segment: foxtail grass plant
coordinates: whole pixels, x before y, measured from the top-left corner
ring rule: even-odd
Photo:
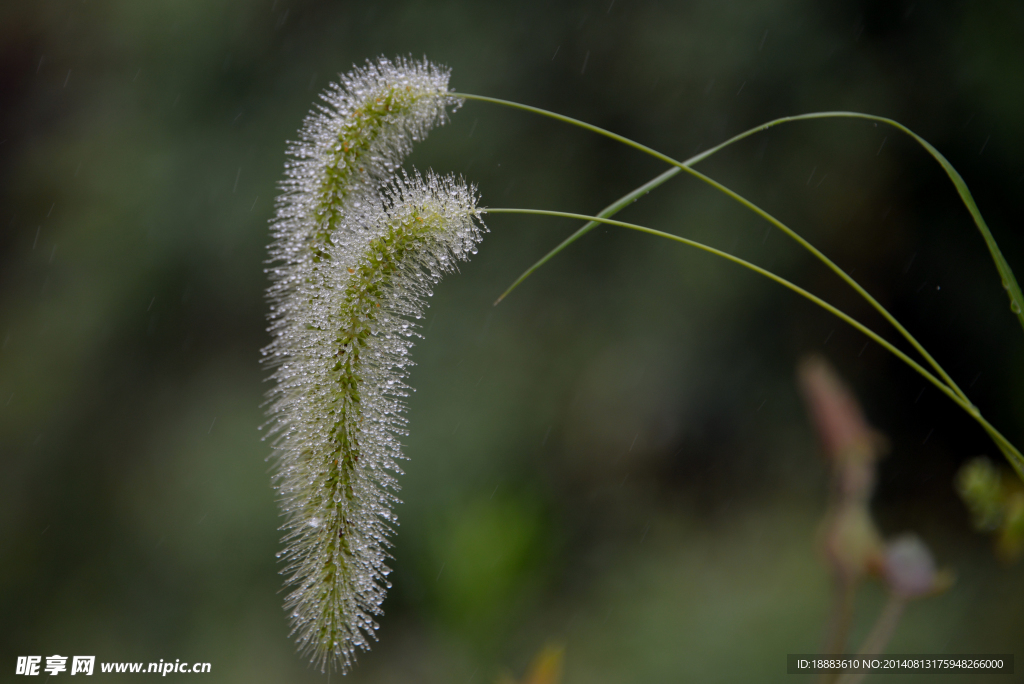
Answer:
[[[403,427],[402,405],[415,321],[421,318],[433,284],[476,250],[483,230],[474,189],[458,179],[397,173],[401,159],[459,102],[447,94],[447,72],[427,62],[381,60],[346,75],[323,95],[326,104],[311,114],[292,147],[273,225],[271,308],[272,341],[263,354],[273,369],[269,411],[277,461],[276,484],[283,517],[285,574],[292,589],[285,602],[299,646],[317,665],[350,669],[356,648],[367,649],[388,583],[387,551]]]
[[[732,144],[783,123],[830,118],[860,119],[895,127],[921,145],[945,170],[983,238],[1009,298],[1011,311],[1024,328],[1024,295],[961,176],[937,149],[895,120],[854,112],[821,112],[776,119],[742,133],[683,162],[617,134],[560,114],[508,101],[449,90],[449,70],[424,60],[381,58],[350,71],[328,87],[287,150],[288,159],[272,225],[269,298],[271,343],[263,350],[273,383],[268,410],[276,462],[275,483],[284,521],[283,573],[291,590],[284,602],[299,646],[322,669],[350,670],[357,650],[369,648],[388,584],[388,537],[396,521],[393,513],[405,423],[403,416],[410,348],[432,286],[474,252],[484,230],[483,213],[526,214],[584,221],[582,227],[531,266],[498,298],[499,302],[540,267],[599,224],[634,230],[701,250],[758,273],[822,307],[874,340],[935,386],[981,425],[1023,480],[1024,455],[995,428],[926,349],[869,292],[799,234],[743,196],[692,167]],[[668,164],[670,168],[593,216],[565,211],[478,207],[476,190],[460,179],[400,170],[411,148],[467,100],[503,106],[548,117],[618,141]],[[872,306],[912,348],[912,354],[824,300],[776,274],[730,254],[668,232],[612,219],[617,212],[682,172],[699,179],[766,220],[820,260]]]

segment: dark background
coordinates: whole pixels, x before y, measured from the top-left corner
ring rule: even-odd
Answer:
[[[324,681],[294,650],[280,602],[278,517],[259,428],[263,421],[267,225],[289,140],[325,84],[353,65],[381,55],[423,55],[452,68],[455,89],[509,99],[580,117],[681,159],[774,117],[825,109],[855,109],[898,119],[934,144],[963,174],[1011,265],[1024,269],[1021,211],[1024,165],[1024,8],[1020,2],[567,2],[563,3],[230,1],[43,0],[0,7],[0,669],[12,677],[16,655],[96,655],[99,661],[211,661],[210,681]],[[568,221],[493,215],[479,256],[436,289],[415,357],[393,578],[377,646],[361,658],[353,682],[490,682],[503,671],[519,673],[546,642],[566,645],[566,682],[785,681],[785,654],[820,648],[830,586],[814,538],[826,499],[827,469],[796,389],[794,366],[806,353],[821,352],[839,368],[893,448],[881,466],[873,510],[886,536],[914,529],[959,580],[948,594],[912,605],[889,650],[908,653],[1024,652],[1024,570],[998,564],[986,538],[973,532],[951,483],[958,464],[994,448],[968,416],[866,337],[775,284],[702,253],[618,229],[597,230],[540,271],[497,308],[490,303],[522,271],[577,226]],[[788,223],[850,272],[915,334],[1010,440],[1024,443],[1023,340],[980,236],[939,166],[906,137],[866,122],[831,120],[786,125],[739,143],[699,167]],[[471,101],[415,151],[409,165],[462,174],[479,185],[483,204],[594,212],[665,168],[634,150],[540,117]],[[885,323],[823,267],[757,216],[682,175],[624,212],[621,217],[728,249],[811,289],[895,340]],[[885,596],[874,584],[860,594],[852,649],[866,633]]]

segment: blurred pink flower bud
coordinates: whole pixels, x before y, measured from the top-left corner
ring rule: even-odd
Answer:
[[[945,589],[951,581],[948,574],[937,570],[931,553],[926,544],[916,535],[908,533],[895,538],[885,546],[884,578],[891,592],[902,599],[912,599],[937,593]]]

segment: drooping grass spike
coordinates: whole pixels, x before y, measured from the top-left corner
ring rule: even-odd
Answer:
[[[324,285],[319,265],[326,257],[326,247],[355,240],[381,184],[393,176],[416,142],[425,138],[431,129],[448,121],[448,109],[457,109],[463,101],[448,94],[449,71],[430,62],[399,58],[393,62],[383,57],[342,75],[339,83],[333,83],[321,95],[322,102],[307,116],[296,140],[287,149],[286,173],[272,226],[271,271],[272,332],[288,324],[289,308],[303,305]]]
[[[393,512],[405,422],[402,412],[415,320],[421,318],[433,284],[474,252],[484,230],[473,187],[448,177],[395,174],[412,143],[446,120],[447,108],[459,102],[447,94],[448,72],[427,62],[381,60],[346,75],[323,96],[327,104],[311,114],[289,152],[286,176],[273,225],[270,344],[263,352],[273,371],[269,413],[277,462],[276,483],[283,516],[285,574],[291,590],[285,602],[299,646],[322,668],[350,669],[357,649],[368,649],[388,586],[388,536],[396,523]]]

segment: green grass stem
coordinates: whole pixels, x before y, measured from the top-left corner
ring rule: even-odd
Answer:
[[[1014,467],[1020,477],[1024,480],[1024,456],[993,426],[983,418],[977,407],[894,345],[866,326],[839,309],[797,285],[765,269],[726,252],[711,247],[699,242],[647,227],[602,217],[548,210],[509,208],[486,208],[486,213],[525,214],[567,218],[616,226],[657,236],[687,245],[725,259],[757,273],[795,292],[844,321],[876,342],[909,366],[946,395],[978,422],[989,435]]]
[[[899,323],[874,299],[836,265],[797,234],[779,221],[726,187],[689,167],[736,142],[780,124],[795,121],[831,118],[854,118],[883,123],[894,127],[910,136],[936,159],[948,175],[982,235],[989,250],[1010,299],[1010,307],[1024,329],[1024,298],[1012,270],[999,248],[962,177],[941,153],[928,142],[897,121],[884,117],[856,112],[838,111],[818,112],[779,118],[743,132],[685,161],[681,162],[637,142],[588,123],[546,110],[501,99],[462,93],[453,93],[454,97],[498,104],[538,114],[574,125],[625,144],[685,171],[725,193],[770,222],[810,251],[872,304],[929,362],[963,398],[963,393]],[[614,203],[597,215],[605,219],[674,175],[662,174]],[[550,252],[521,276],[499,297],[498,302],[541,265],[598,224],[590,222]]]
[[[457,94],[458,97],[500,104],[550,117],[608,137],[651,155],[675,167],[611,204],[598,214],[598,218],[608,218],[647,192],[668,180],[672,171],[684,171],[705,182],[765,219],[810,252],[859,294],[895,328],[928,363],[951,389],[964,401],[969,402],[965,394],[940,365],[924,348],[911,333],[853,278],[800,235],[770,214],[734,191],[689,167],[725,147],[754,133],[787,120],[794,120],[802,117],[791,117],[777,120],[742,133],[683,162],[678,161],[639,143],[587,123],[559,114],[517,103],[481,96]],[[498,298],[497,303],[534,271],[563,249],[597,225],[595,221],[590,221],[537,262]],[[804,118],[823,118],[818,115],[800,115]],[[845,113],[823,113],[830,115],[849,114]]]

